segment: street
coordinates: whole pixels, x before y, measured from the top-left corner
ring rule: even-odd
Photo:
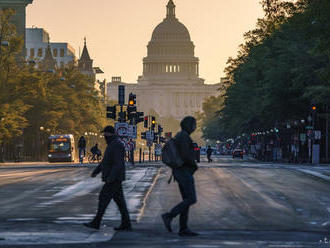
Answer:
[[[92,170],[91,166],[62,166],[50,165],[21,168],[0,167],[0,206],[1,218],[0,231],[1,245],[8,247],[35,245],[42,247],[330,247],[325,241],[330,239],[330,193],[328,176],[330,172],[330,166],[319,166],[319,167],[265,163],[230,158],[221,156],[212,163],[207,163],[203,157],[199,169],[195,174],[198,202],[192,207],[190,215],[190,227],[201,234],[196,238],[181,238],[175,233],[167,233],[159,216],[181,201],[176,183],[167,184],[171,172],[168,168],[153,164],[129,167],[127,171],[127,180],[124,185],[124,189],[133,223],[134,232],[113,232],[112,227],[119,224],[119,214],[114,204],[110,204],[104,219],[104,225],[99,232],[89,230],[80,224],[92,218],[96,210],[98,193],[102,184],[99,177],[94,179],[89,177]],[[178,217],[173,223],[174,232],[178,229]]]

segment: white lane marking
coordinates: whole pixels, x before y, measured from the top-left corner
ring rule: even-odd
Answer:
[[[8,219],[7,221],[11,222],[15,222],[30,221],[38,221],[41,219],[39,218],[15,218],[13,219]]]
[[[137,222],[139,222],[141,219],[144,213],[147,201],[147,200],[153,189],[156,183],[157,182],[160,175],[160,173],[161,169],[158,169],[157,174],[154,178],[153,183],[152,181],[151,185],[142,202],[142,206],[139,213],[137,218]]]
[[[328,222],[325,222],[321,225],[323,226],[326,227],[324,226],[329,226],[330,228],[330,221],[326,221]]]
[[[82,196],[85,195],[102,186],[102,182],[98,179],[92,178],[87,178],[75,184],[65,188],[60,191],[52,196],[52,200],[45,202],[40,203],[39,206],[48,206],[61,202],[66,201],[78,196]]]
[[[318,172],[313,171],[304,169],[297,169],[297,170],[305,173],[308,174],[318,177],[327,181],[330,182],[330,177],[322,174]]]
[[[105,228],[99,231],[83,230],[88,228],[82,228],[82,232],[58,232],[54,231],[44,232],[40,231],[30,232],[0,232],[0,236],[5,239],[0,241],[0,245],[36,245],[59,244],[69,244],[86,243],[105,242],[111,240],[113,236],[114,232],[112,228]]]

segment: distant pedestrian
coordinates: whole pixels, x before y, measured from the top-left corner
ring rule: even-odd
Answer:
[[[190,138],[190,134],[193,133],[196,128],[196,118],[189,116],[183,119],[180,124],[182,130],[175,136],[174,140],[179,154],[184,163],[181,167],[172,169],[172,172],[175,179],[178,182],[179,188],[183,201],[177,205],[169,212],[162,215],[162,218],[165,226],[169,232],[172,232],[171,223],[173,219],[178,215],[180,215],[180,225],[179,236],[196,236],[199,234],[190,230],[187,225],[188,221],[188,215],[190,206],[196,203],[196,193],[194,179],[193,175],[198,168],[195,159],[193,143],[192,139]]]
[[[111,126],[106,126],[103,131],[104,135],[107,145],[104,155],[103,159],[96,169],[93,171],[91,176],[95,177],[102,171],[102,179],[105,183],[100,193],[97,213],[95,217],[92,221],[88,223],[84,223],[84,225],[90,228],[99,229],[104,214],[109,203],[113,198],[117,205],[121,214],[121,225],[113,229],[120,231],[132,231],[131,223],[126,203],[123,192],[122,183],[125,179],[125,148],[119,137],[115,135],[115,129]]]
[[[83,161],[83,159],[86,155],[86,141],[84,137],[85,136],[81,136],[78,142],[79,158],[80,163],[84,162]]]
[[[209,163],[214,161],[211,159],[211,158],[213,151],[213,150],[209,144],[207,151],[206,150],[207,155],[207,158]]]

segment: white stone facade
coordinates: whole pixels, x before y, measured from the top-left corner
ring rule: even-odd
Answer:
[[[175,6],[172,0],[169,0],[167,7],[167,17],[154,29],[151,40],[148,45],[148,54],[143,60],[143,75],[139,76],[137,84],[125,84],[118,78],[107,84],[107,96],[113,100],[118,100],[118,85],[122,84],[126,86],[126,98],[131,91],[137,95],[137,105],[139,109],[147,114],[154,109],[161,117],[173,117],[179,120],[188,115],[194,115],[195,112],[202,111],[202,105],[205,99],[211,96],[215,96],[219,94],[220,84],[206,85],[203,79],[199,77],[199,59],[194,56],[194,45],[190,38],[189,30],[175,17]]]
[[[43,60],[45,56],[45,52],[48,46],[49,36],[48,32],[41,28],[26,28],[26,56],[27,60],[34,60],[37,62]],[[58,43],[50,42],[50,45],[53,58],[55,59],[58,67],[61,67],[69,64],[70,63],[75,63],[76,58],[75,55],[75,51],[71,45],[67,43]]]

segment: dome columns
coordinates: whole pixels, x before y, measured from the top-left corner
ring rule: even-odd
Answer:
[[[199,66],[198,62],[168,62],[145,62],[143,66],[143,75],[147,76],[164,74],[162,75],[179,75],[191,77],[198,77],[199,75]]]

